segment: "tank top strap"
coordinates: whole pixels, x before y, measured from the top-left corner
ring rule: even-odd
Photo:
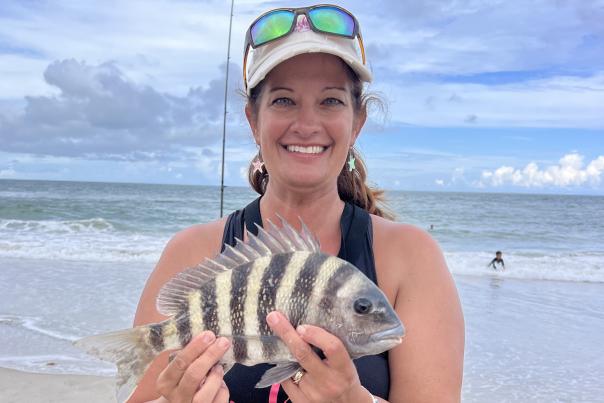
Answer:
[[[353,264],[371,280],[377,285],[377,279],[373,251],[373,235],[371,217],[367,211],[360,207],[347,201],[340,221],[341,229],[341,245],[338,257]]]

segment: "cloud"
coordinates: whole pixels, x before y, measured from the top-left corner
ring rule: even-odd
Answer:
[[[364,38],[368,44],[368,55],[376,67],[392,70],[397,73],[428,73],[446,75],[463,75],[487,72],[537,70],[551,66],[570,67],[589,70],[602,68],[602,58],[604,29],[599,21],[604,20],[604,9],[600,0],[568,1],[535,0],[518,7],[517,3],[500,0],[428,0],[419,2],[388,1],[388,15],[394,17],[386,20],[376,13],[373,3],[358,5],[365,14],[361,22],[370,22],[370,27],[364,30]],[[375,49],[378,57],[372,59]]]
[[[45,82],[57,89],[57,95],[25,97],[25,108],[18,114],[0,115],[0,151],[6,151],[61,156],[123,158],[137,158],[155,157],[172,153],[186,146],[203,146],[215,143],[221,140],[224,90],[224,64],[207,86],[191,88],[185,96],[177,96],[158,91],[149,85],[141,85],[134,82],[112,61],[94,65],[71,59],[51,63],[44,73]],[[243,136],[243,98],[236,94],[237,82],[232,79],[229,86],[229,132],[231,136]],[[233,63],[230,69],[233,74],[240,73],[240,68]]]
[[[385,84],[376,84],[377,89],[399,94],[390,107],[393,120],[421,126],[434,127],[462,127],[471,125],[473,127],[547,127],[586,128],[599,129],[604,128],[604,121],[601,105],[604,105],[604,67],[601,71],[585,77],[563,76],[494,85],[473,83],[447,82],[443,83],[420,81],[399,78],[396,82]]]
[[[562,157],[559,161],[558,165],[553,165],[542,169],[533,161],[520,170],[510,166],[502,166],[494,171],[484,170],[478,183],[479,186],[492,186],[497,187],[507,185],[519,186],[528,188],[535,187],[539,188],[546,187],[555,187],[562,188],[586,185],[596,186],[600,184],[604,171],[604,156],[600,156],[593,160],[585,167],[584,160],[584,156],[577,153],[570,153]]]

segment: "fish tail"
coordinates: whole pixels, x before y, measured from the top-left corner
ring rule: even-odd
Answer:
[[[146,370],[154,359],[163,349],[163,338],[160,331],[157,335],[157,330],[162,328],[157,324],[151,324],[103,334],[91,336],[75,341],[74,345],[90,354],[104,360],[116,363],[118,372],[116,379],[116,393],[118,402],[124,402],[129,399]]]

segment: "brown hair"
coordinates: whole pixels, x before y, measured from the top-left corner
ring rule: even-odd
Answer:
[[[367,171],[366,166],[358,151],[351,147],[350,152],[355,161],[355,169],[351,172],[345,163],[337,179],[339,197],[344,201],[353,203],[372,214],[392,220],[396,217],[385,204],[384,190],[368,186],[367,181]],[[383,110],[383,102],[377,95],[364,92],[363,83],[354,72],[346,63],[342,62],[352,83],[352,96],[356,113],[367,113],[368,104],[375,103]],[[248,180],[253,189],[262,196],[265,192],[270,178],[264,165],[260,172],[254,169],[251,162],[248,171]],[[250,94],[247,98],[248,105],[252,108],[253,113],[257,115],[258,103],[265,82],[264,80],[252,89]],[[256,158],[262,160],[261,150],[259,150]]]

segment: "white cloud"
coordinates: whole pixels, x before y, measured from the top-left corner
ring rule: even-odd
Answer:
[[[529,163],[523,168],[516,168],[509,166],[502,166],[493,171],[487,170],[483,171],[480,180],[476,185],[483,186],[492,186],[497,187],[507,185],[520,186],[529,188],[534,187],[540,188],[545,187],[555,187],[562,188],[586,185],[596,186],[601,183],[602,178],[604,171],[604,156],[600,156],[593,160],[585,167],[584,160],[584,156],[577,153],[570,153],[562,157],[557,165],[552,165],[542,169],[534,162]]]
[[[441,186],[441,187],[445,185],[444,180],[442,179],[436,179],[435,182],[436,185]]]
[[[604,70],[592,76],[584,77],[557,77],[506,84],[494,85],[471,83],[443,83],[408,80],[392,84],[377,84],[375,88],[387,94],[399,94],[390,107],[391,115],[399,122],[431,127],[545,127],[604,128],[604,116],[601,109],[604,104]]]
[[[4,169],[0,169],[0,178],[12,178],[16,176],[16,171],[12,168],[8,167],[10,168]]]

